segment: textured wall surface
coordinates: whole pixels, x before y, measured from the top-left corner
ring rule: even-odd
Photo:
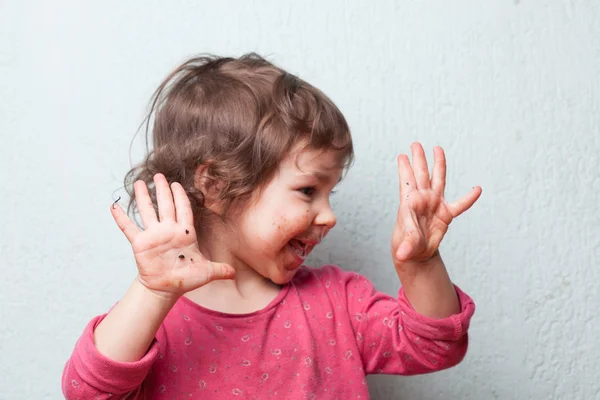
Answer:
[[[277,1],[149,2],[88,1],[84,2],[4,0],[0,2],[0,266],[0,399],[59,399],[62,366],[87,321],[119,300],[136,272],[128,244],[114,224],[107,210],[129,165],[129,146],[152,90],[171,68],[188,56],[203,51],[231,55],[256,50],[326,91],[346,114],[356,139],[357,161],[335,198],[338,226],[312,258],[316,262],[333,262],[365,274],[386,292],[395,293],[399,285],[390,259],[389,242],[398,201],[395,156],[419,139],[429,150],[438,143],[446,149],[448,160],[448,197],[454,199],[478,183],[485,192],[474,208],[454,222],[441,248],[453,280],[474,297],[478,307],[471,329],[471,347],[464,362],[452,370],[421,377],[371,377],[370,382],[373,399],[600,399],[600,293],[600,166],[600,2],[595,0],[397,1],[340,1],[281,2]],[[131,156],[138,159],[141,146],[136,140]]]

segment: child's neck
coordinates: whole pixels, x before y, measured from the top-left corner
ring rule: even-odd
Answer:
[[[281,287],[251,270],[236,270],[236,276],[234,280],[221,280],[213,281],[206,285],[190,292],[184,296],[203,307],[215,311],[232,314],[247,314],[258,311],[263,309],[276,298],[280,291]]]
[[[187,293],[185,296],[202,307],[216,311],[233,314],[248,314],[265,308],[272,300],[276,298],[281,289],[280,286],[265,278],[250,267],[242,263],[238,260],[230,259],[228,252],[224,247],[206,240],[198,240],[204,245],[199,249],[207,259],[218,262],[226,262],[235,268],[236,274],[234,280],[221,280],[213,281],[204,286]]]

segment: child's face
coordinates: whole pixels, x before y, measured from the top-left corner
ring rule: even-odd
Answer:
[[[283,284],[291,280],[310,252],[325,236],[336,223],[336,218],[330,206],[330,197],[332,190],[341,178],[343,172],[335,153],[331,151],[322,152],[308,149],[294,152],[282,161],[275,175],[262,192],[234,222],[237,227],[237,239],[238,246],[235,257],[263,276],[278,284]]]

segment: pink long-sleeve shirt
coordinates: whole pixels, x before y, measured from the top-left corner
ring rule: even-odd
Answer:
[[[467,329],[475,308],[472,300],[456,287],[462,309],[460,313],[444,319],[435,320],[418,314],[412,309],[401,289],[397,299],[376,290],[371,282],[359,274],[344,271],[332,265],[317,269],[303,267],[292,280],[265,309],[249,314],[233,315],[208,310],[183,297],[174,306],[157,332],[156,337],[145,356],[139,361],[128,363],[116,362],[100,354],[94,345],[93,331],[106,315],[95,317],[87,326],[65,367],[63,374],[63,391],[67,399],[97,399],[116,398],[139,399],[185,399],[196,398],[219,399],[369,399],[365,376],[372,373],[407,375],[433,372],[454,366],[463,359],[467,348]]]

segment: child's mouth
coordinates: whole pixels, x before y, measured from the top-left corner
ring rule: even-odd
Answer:
[[[297,239],[292,239],[288,244],[288,245],[291,249],[300,259],[304,260],[308,254],[309,250],[309,245]]]

